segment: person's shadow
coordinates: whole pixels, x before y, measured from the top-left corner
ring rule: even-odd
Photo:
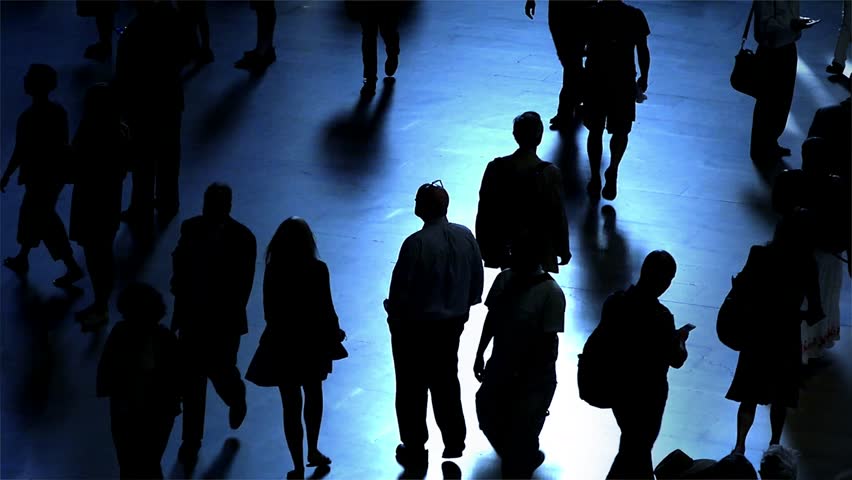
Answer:
[[[226,440],[217,456],[201,477],[203,479],[221,479],[226,478],[237,452],[239,451],[240,443],[238,439],[231,437]]]
[[[828,80],[832,83],[841,85],[844,89],[852,93],[852,80],[848,77],[843,74],[835,74],[828,77]]]
[[[375,107],[370,112],[371,95],[360,95],[358,100],[353,109],[337,115],[326,124],[324,136],[322,140],[327,159],[333,168],[345,174],[361,174],[370,172],[375,166],[373,160],[377,159],[383,148],[382,129],[387,117],[386,113],[393,96],[395,80],[391,77],[384,79],[384,84]]]
[[[580,121],[575,121],[558,132],[559,138],[559,144],[552,154],[551,162],[559,168],[562,176],[564,194],[569,213],[577,210],[586,198],[585,185],[579,173],[580,168],[579,164],[580,150],[577,141],[577,134],[581,125]]]
[[[238,124],[241,118],[241,113],[245,109],[248,99],[260,84],[260,76],[251,75],[240,79],[231,84],[226,91],[222,93],[217,102],[213,102],[202,116],[202,119],[194,135],[196,142],[202,145],[215,144],[216,140],[226,134]]]

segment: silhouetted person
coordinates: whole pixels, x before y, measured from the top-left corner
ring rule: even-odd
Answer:
[[[260,386],[277,386],[282,400],[285,436],[295,469],[287,474],[288,478],[304,478],[305,468],[303,449],[302,404],[304,391],[304,416],[308,447],[307,458],[308,466],[325,467],[332,461],[318,450],[318,441],[323,410],[323,398],[322,383],[332,370],[332,349],[343,340],[331,294],[329,271],[325,263],[318,259],[315,239],[307,221],[297,217],[290,217],[279,226],[267,248],[263,290],[264,311],[266,324],[260,343],[246,374],[246,379]]]
[[[767,480],[796,480],[798,475],[798,452],[781,445],[771,445],[763,454],[761,458],[759,472],[762,479]]]
[[[541,267],[536,243],[528,236],[523,236],[513,245],[512,266],[497,276],[485,302],[489,310],[485,320],[473,368],[475,377],[483,383],[476,396],[477,413],[480,427],[502,460],[503,476],[507,478],[530,478],[533,472],[544,460],[544,454],[539,449],[539,439],[556,387],[556,361],[558,354],[558,333],[564,331],[565,297],[559,285]],[[494,347],[486,367],[484,361],[484,352],[493,337]]]
[[[207,4],[206,0],[177,0],[176,5],[184,23],[184,27],[189,29],[194,40],[193,45],[198,47],[193,52],[196,61],[200,66],[214,62],[215,57],[210,46],[210,27],[207,14]]]
[[[619,0],[604,0],[589,10],[590,22],[586,64],[587,90],[584,97],[583,120],[589,131],[587,146],[591,172],[591,179],[587,186],[587,192],[593,200],[601,197],[612,201],[617,195],[617,175],[619,166],[627,147],[629,134],[635,117],[637,96],[647,90],[650,56],[647,41],[650,29],[644,14],[639,8],[627,5]],[[604,173],[606,183],[601,191],[600,171],[603,149],[603,135],[604,127],[612,136],[610,143],[610,164]],[[638,59],[639,75],[637,80],[634,50]]]
[[[826,72],[831,74],[842,75],[845,67],[849,45],[852,40],[852,0],[843,0],[842,12],[842,16],[833,58],[832,63],[826,67]]]
[[[377,72],[377,38],[380,33],[385,43],[385,48],[387,56],[384,68],[385,74],[389,77],[393,77],[398,67],[400,48],[400,39],[398,30],[400,9],[400,2],[396,1],[368,0],[366,1],[355,1],[353,4],[360,22],[362,33],[362,41],[361,48],[362,52],[364,84],[360,93],[367,95],[375,94],[378,77]]]
[[[90,59],[100,62],[106,62],[112,59],[112,36],[114,31],[115,15],[119,7],[119,2],[116,0],[76,0],[76,7],[77,15],[81,17],[94,17],[98,33],[98,41],[87,47],[84,53],[84,57]]]
[[[744,453],[746,437],[752,425],[757,404],[770,405],[771,445],[779,445],[788,407],[796,407],[798,403],[801,357],[801,321],[815,322],[824,317],[820,305],[817,267],[813,257],[813,245],[809,233],[813,225],[807,212],[799,211],[779,221],[772,241],[765,246],[752,246],[745,266],[736,279],[744,285],[738,293],[742,301],[749,305],[749,316],[742,320],[747,340],[739,354],[736,370],[726,398],[740,403],[737,416],[737,438],[733,452]],[[800,308],[805,297],[808,301],[808,310],[803,312]]]
[[[165,223],[175,216],[179,207],[179,176],[181,148],[180,136],[184,97],[181,76],[181,71],[189,57],[191,46],[187,29],[182,26],[177,12],[169,1],[138,1],[136,5],[137,13],[119,39],[114,83],[132,135],[132,177],[133,181],[130,205],[121,218],[129,223],[147,226],[151,224],[155,207],[158,212],[160,222]]]
[[[66,181],[65,174],[67,159],[68,129],[67,113],[61,105],[49,99],[49,94],[57,87],[58,75],[52,67],[42,64],[32,64],[24,79],[24,91],[33,98],[32,105],[20,115],[17,123],[15,146],[9,162],[0,180],[0,192],[5,192],[12,174],[20,168],[18,183],[26,188],[19,212],[17,240],[21,248],[16,256],[4,259],[3,265],[19,274],[25,274],[29,268],[28,258],[30,251],[43,241],[53,259],[63,261],[68,271],[52,283],[64,289],[83,277],[83,272],[75,260],[64,225],[56,210],[56,203]]]
[[[423,448],[428,438],[426,419],[427,400],[430,391],[436,421],[441,431],[444,447],[443,458],[460,458],[465,447],[466,429],[461,403],[458,376],[458,355],[459,341],[471,306],[480,302],[483,285],[483,268],[478,246],[472,233],[464,226],[448,222],[446,215],[450,197],[439,181],[419,187],[415,200],[415,214],[424,221],[423,229],[409,236],[403,243],[392,276],[389,295],[384,304],[388,316],[396,380],[396,411],[402,444],[396,448],[396,459],[407,471],[425,471],[429,452]]]
[[[161,460],[172,430],[175,418],[180,412],[179,356],[176,336],[159,322],[165,315],[165,305],[159,292],[149,285],[134,283],[123,290],[118,300],[118,309],[124,319],[115,324],[108,337],[97,369],[97,397],[109,397],[112,436],[120,469],[120,477],[142,479],[163,478]]]
[[[539,115],[534,112],[526,112],[513,119],[513,135],[519,147],[513,154],[490,161],[483,175],[476,221],[476,236],[486,268],[507,268],[510,264],[511,248],[515,237],[522,232],[528,231],[536,241],[539,260],[545,271],[556,273],[559,265],[565,265],[571,260],[568,226],[563,200],[562,181],[559,169],[551,163],[542,161],[537,155],[536,150],[541,141],[544,127]]]
[[[548,21],[549,27],[557,54],[563,69],[562,87],[560,92],[557,113],[550,121],[550,129],[555,130],[560,130],[568,126],[579,114],[578,108],[582,102],[583,80],[584,71],[583,64],[583,58],[587,34],[584,30],[587,21],[588,8],[595,5],[596,0],[550,0],[548,4]],[[535,16],[536,0],[525,0],[525,14],[531,19]]]
[[[758,45],[756,53],[761,75],[760,83],[761,87],[756,98],[751,135],[750,155],[753,161],[761,167],[790,154],[790,149],[778,145],[778,140],[784,131],[792,102],[797,68],[797,55],[796,42],[801,36],[801,31],[812,26],[810,19],[799,16],[799,0],[768,0],[754,2],[754,37]]]
[[[257,24],[257,36],[256,47],[252,50],[244,52],[244,56],[234,64],[236,68],[248,70],[257,73],[264,71],[268,66],[275,62],[277,58],[275,49],[273,45],[276,20],[277,13],[274,0],[250,0],[249,3],[251,9],[256,12]]]
[[[847,181],[851,178],[850,171],[852,167],[852,95],[837,104],[819,108],[816,112],[808,131],[808,137],[820,137],[826,142],[825,149],[825,158],[821,160],[829,170],[830,174],[836,175]]]
[[[203,436],[207,379],[211,380],[218,394],[229,408],[229,422],[232,429],[239,428],[246,414],[245,386],[236,365],[240,339],[248,331],[246,309],[253,283],[256,257],[256,240],[250,230],[231,217],[232,191],[226,184],[213,183],[207,189],[204,196],[203,214],[182,222],[179,242],[173,254],[173,274],[170,287],[175,297],[172,329],[178,331],[186,375],[184,382],[184,406],[182,442],[178,456],[181,463],[193,465]]]
[[[620,394],[611,408],[621,431],[619,449],[607,477],[612,479],[633,478],[653,478],[652,449],[659,433],[668,394],[667,374],[670,367],[680,368],[687,358],[686,341],[693,326],[688,324],[676,330],[673,315],[658,299],[669,287],[676,272],[676,262],[667,251],[658,250],[648,254],[643,263],[637,283],[626,290],[614,293],[606,300],[602,308],[600,328],[607,333],[610,342],[609,351],[616,352],[619,364],[618,378],[605,380],[618,382]]]
[[[703,459],[693,459],[682,451],[678,449],[666,456],[654,470],[655,479],[661,480],[758,480],[757,472],[749,460],[743,454],[731,453],[719,460]]]
[[[70,238],[82,246],[94,293],[94,302],[76,315],[85,331],[108,323],[108,305],[114,284],[114,255],[113,244],[120,222],[123,183],[127,169],[126,157],[127,153],[128,133],[120,119],[120,112],[113,89],[108,84],[96,84],[88,89],[85,98],[83,115],[72,143],[73,173],[73,189],[69,230]]]

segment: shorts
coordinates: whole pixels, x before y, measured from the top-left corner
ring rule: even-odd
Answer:
[[[591,131],[606,129],[611,134],[629,134],[632,128],[632,124],[635,120],[636,106],[636,84],[634,80],[617,86],[607,85],[596,86],[592,81],[584,97],[583,118],[584,125]]]

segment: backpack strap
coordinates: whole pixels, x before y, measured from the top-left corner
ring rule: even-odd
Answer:
[[[756,3],[757,2],[753,1],[747,20],[743,34],[742,39],[741,50],[743,50],[745,43],[747,39],[751,24],[755,9]]]

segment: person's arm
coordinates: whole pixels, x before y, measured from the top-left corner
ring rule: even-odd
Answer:
[[[471,267],[471,280],[469,305],[472,306],[482,302],[482,294],[484,287],[484,271],[483,264],[479,248],[475,238],[470,234],[470,240],[472,251],[470,269]]]
[[[332,343],[343,340],[337,337],[340,331],[339,320],[334,307],[330,283],[330,274],[327,265],[321,262],[320,283],[320,302],[324,311],[323,314],[323,320],[326,324],[331,344]]]
[[[187,244],[189,242],[188,237],[188,230],[192,230],[188,220],[181,224],[180,233],[177,245],[172,254],[172,264],[173,262],[172,276],[170,282],[170,292],[177,297],[183,290],[183,281],[186,259],[186,252],[189,247]]]
[[[674,330],[674,318],[670,312],[666,311],[667,319],[667,329],[671,334],[671,346],[669,360],[669,366],[678,369],[682,367],[687,359],[688,355],[686,347],[686,341],[690,331],[695,328],[690,324],[685,325],[679,329]]]
[[[474,376],[478,381],[482,382],[485,364],[484,359],[484,354],[494,335],[493,322],[493,313],[489,311],[484,321],[479,343],[476,354],[473,369]]]
[[[241,273],[239,283],[241,289],[238,300],[241,308],[246,308],[248,303],[253,286],[253,282],[255,273],[257,256],[257,244],[255,236],[246,228],[245,231],[245,255],[244,262],[241,266]]]
[[[794,17],[789,9],[783,7],[778,9],[778,0],[757,0],[754,2],[755,8],[755,19],[756,23],[761,25],[763,30],[766,34],[771,36],[776,34],[793,30],[800,30],[804,27],[799,20],[799,17]]]
[[[475,223],[475,235],[485,266],[490,268],[499,266],[500,258],[500,247],[495,244],[497,239],[496,224],[500,221],[494,212],[496,197],[499,193],[495,192],[496,178],[494,171],[497,164],[492,160],[487,166],[484,172],[479,193],[479,200]]]
[[[640,88],[642,92],[646,92],[648,85],[648,78],[650,63],[650,52],[647,43],[647,37],[642,37],[636,46],[640,76],[637,82],[638,87]]]
[[[570,248],[569,227],[567,216],[565,208],[566,203],[561,172],[556,166],[549,168],[552,197],[552,201],[556,215],[553,231],[556,253],[559,258],[558,265],[563,266],[568,264],[572,257]]]
[[[25,126],[23,125],[22,118],[19,118],[16,129],[16,140],[14,149],[9,162],[0,180],[0,192],[4,192],[12,175],[18,169],[21,164],[23,157],[21,150],[21,145],[24,143],[23,140]]]
[[[525,5],[525,13],[528,18],[533,19],[535,14],[536,7],[536,3],[535,0],[526,0]]]
[[[388,298],[385,300],[384,305],[390,321],[398,320],[400,316],[406,314],[410,309],[410,298],[413,292],[411,291],[417,260],[420,254],[420,250],[421,246],[418,240],[409,237],[403,243],[401,247],[397,262],[393,270]]]

